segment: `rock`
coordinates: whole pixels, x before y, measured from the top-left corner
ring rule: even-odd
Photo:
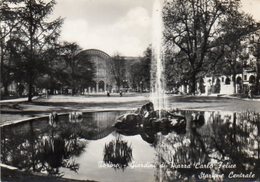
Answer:
[[[185,133],[186,131],[186,118],[182,116],[178,116],[172,119],[171,120],[171,126],[174,131],[179,134],[181,133]]]
[[[181,133],[186,132],[186,120],[184,116],[171,113],[165,110],[160,111],[156,111],[155,112],[154,107],[152,102],[149,102],[141,107],[141,109],[136,109],[138,110],[134,113],[125,114],[117,118],[117,121],[114,126],[118,129],[130,134],[135,133],[135,131],[131,131],[129,130],[137,129],[141,129],[145,130],[146,129],[151,130],[154,132],[162,132],[162,134],[167,134],[173,130],[177,132],[177,133]],[[147,138],[146,135],[144,135],[144,138]],[[143,127],[140,126],[142,125]]]
[[[142,117],[138,114],[132,113],[128,113],[130,114],[125,114],[119,117],[117,120],[116,124],[113,126],[119,129],[128,128],[126,127],[130,128],[129,127],[131,128],[139,126],[142,122]]]
[[[139,114],[143,117],[147,117],[153,110],[154,112],[154,106],[152,102],[150,102],[142,106],[139,112]]]

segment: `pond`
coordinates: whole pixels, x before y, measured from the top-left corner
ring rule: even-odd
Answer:
[[[85,113],[78,118],[67,115],[58,116],[58,122],[53,122],[47,118],[43,118],[1,128],[1,162],[25,170],[38,172],[75,179],[85,179],[110,182],[121,181],[138,181],[142,182],[163,181],[181,181],[191,179],[207,180],[211,178],[212,180],[226,179],[236,181],[252,181],[260,179],[260,147],[259,143],[260,115],[252,112],[239,113],[215,112],[175,111],[185,116],[187,121],[185,132],[178,132],[170,130],[139,127],[126,130],[117,130],[113,127],[117,117],[126,112],[115,111],[117,112],[101,112]],[[191,121],[198,115],[206,119],[200,124]]]

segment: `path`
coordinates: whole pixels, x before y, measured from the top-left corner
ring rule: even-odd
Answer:
[[[115,96],[108,97],[100,95],[96,96],[62,96],[58,95],[49,97],[48,99],[40,98],[31,103],[27,102],[10,102],[0,103],[2,113],[0,123],[1,124],[15,120],[19,120],[41,115],[45,115],[55,111],[55,112],[62,113],[72,111],[76,111],[80,110],[84,112],[94,111],[115,110],[134,110],[140,107],[149,101],[148,94],[139,96],[133,95],[127,95],[123,97]],[[260,112],[260,102],[257,100],[232,98],[200,96],[169,96],[169,102],[170,108],[188,109],[192,110],[213,111],[235,111],[240,112],[248,110]]]

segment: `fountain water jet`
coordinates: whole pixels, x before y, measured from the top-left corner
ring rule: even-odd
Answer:
[[[163,49],[163,33],[164,27],[162,17],[162,5],[161,0],[155,0],[153,8],[153,35],[152,33],[153,38],[152,43],[152,53],[151,74],[151,92],[150,99],[154,104],[154,108],[160,112],[162,109],[166,109],[167,105],[167,103],[165,91],[165,87],[164,66],[165,66],[164,61],[163,54],[164,56]]]
[[[164,68],[163,49],[163,33],[164,27],[162,17],[162,11],[161,0],[155,0],[153,8],[153,24],[152,31],[153,29],[152,40],[152,53],[151,74],[151,91],[150,100],[153,102],[155,110],[159,110],[159,118],[161,118],[161,113],[162,109],[166,109],[166,104],[165,85]],[[162,177],[161,168],[159,165],[159,181],[162,181]],[[161,158],[159,155],[159,160],[161,164]],[[161,140],[161,136],[158,138],[160,138],[159,143]]]

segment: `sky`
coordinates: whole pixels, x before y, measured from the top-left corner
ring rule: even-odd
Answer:
[[[111,56],[118,54],[125,56],[142,56],[144,51],[151,43],[152,12],[153,0],[56,0],[57,4],[55,6],[52,17],[57,17],[59,16],[64,18],[64,23],[61,32],[61,40],[72,42],[76,42],[84,49],[99,49],[107,53]],[[260,0],[242,0],[242,9],[246,12],[251,14],[258,21],[260,21]]]

